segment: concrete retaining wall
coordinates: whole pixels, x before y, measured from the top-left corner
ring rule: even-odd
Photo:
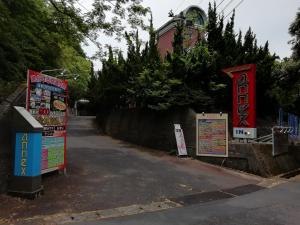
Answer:
[[[195,146],[195,111],[188,109],[182,109],[174,111],[159,112],[148,110],[132,110],[121,110],[115,111],[110,114],[103,120],[102,127],[105,133],[117,138],[140,145],[162,150],[171,151],[172,149],[176,149],[176,142],[174,138],[174,123],[180,123],[186,134],[190,134],[185,136],[187,146]]]
[[[6,191],[7,184],[7,180],[12,170],[12,139],[11,124],[12,106],[17,105],[21,106],[25,106],[26,102],[26,85],[22,85],[12,94],[4,101],[0,105],[0,194]]]
[[[196,139],[196,113],[190,109],[179,109],[162,112],[147,110],[125,109],[127,110],[117,110],[105,116],[98,117],[99,123],[105,133],[116,138],[139,145],[170,152],[176,149],[176,143],[174,133],[174,123],[180,124],[184,132],[186,144],[189,149],[189,155],[203,161],[236,169],[267,177],[273,176],[293,170],[300,167],[300,147],[293,146],[289,153],[281,155],[276,157],[272,157],[272,145],[268,144],[251,144],[235,143],[229,144],[229,158],[203,157],[197,157],[195,153]]]
[[[235,143],[233,144],[229,144],[229,157],[224,159],[223,158],[199,157],[200,160],[211,163],[251,173],[265,177],[270,177],[298,169],[300,166],[300,158],[295,157],[295,154],[300,154],[300,148],[295,146],[291,148],[289,152],[275,157],[272,156],[272,144],[249,144]]]

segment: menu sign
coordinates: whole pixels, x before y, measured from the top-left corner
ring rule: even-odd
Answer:
[[[196,124],[197,130],[197,138],[196,142],[197,146],[197,152],[196,152],[198,156],[224,157],[228,157],[228,114],[197,114]]]
[[[43,126],[42,153],[42,173],[44,173],[58,169],[64,169],[66,162],[65,158],[66,148],[66,135],[67,113],[67,105],[68,85],[67,81],[48,76],[28,69],[28,82],[27,105],[27,109]]]

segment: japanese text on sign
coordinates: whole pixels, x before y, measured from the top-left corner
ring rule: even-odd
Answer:
[[[197,155],[200,156],[228,157],[228,135],[227,128],[228,124],[227,120],[228,118],[227,114],[207,114],[203,115],[198,113],[196,122],[197,124]]]

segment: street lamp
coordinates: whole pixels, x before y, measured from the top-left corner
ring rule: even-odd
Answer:
[[[61,71],[59,75],[55,76],[52,75],[52,76],[57,78],[62,77],[64,79],[72,78],[76,81],[78,79],[79,75],[77,74],[67,74],[68,71],[67,70],[63,68],[58,68],[60,69],[55,69],[43,70],[39,72],[46,75],[49,75],[44,72],[54,72]]]
[[[57,78],[62,77],[64,79],[71,79],[71,78],[76,81],[79,77],[81,75],[75,74],[61,74],[55,77]]]
[[[63,71],[59,74],[63,75],[66,71],[67,73],[67,70],[63,68],[59,68],[61,69],[55,69],[43,70],[39,72],[46,75],[48,75],[44,73],[46,72],[50,72]]]

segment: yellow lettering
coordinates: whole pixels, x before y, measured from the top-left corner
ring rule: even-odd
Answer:
[[[27,142],[28,140],[28,134],[26,133],[24,133],[22,137],[22,142]]]
[[[26,167],[21,167],[21,175],[24,176],[26,175]]]
[[[22,176],[26,176],[27,161],[28,153],[28,134],[26,133],[24,133],[21,140],[21,174]]]
[[[22,160],[21,158],[21,167],[26,167],[27,165],[27,159],[23,158]]]

